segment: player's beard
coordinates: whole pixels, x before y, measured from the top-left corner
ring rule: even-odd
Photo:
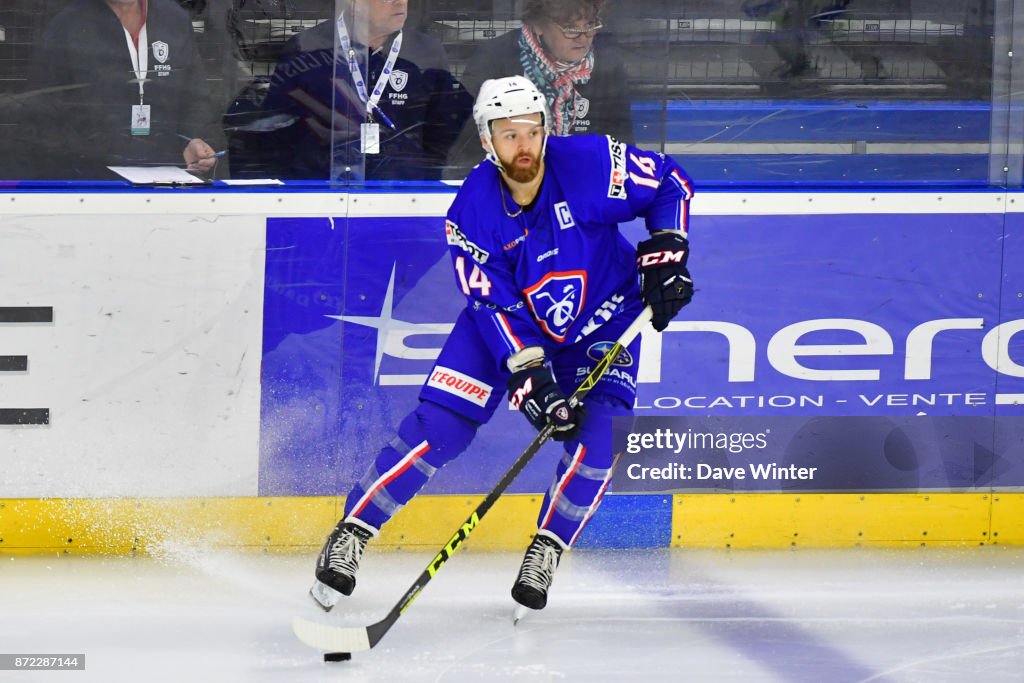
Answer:
[[[511,164],[502,161],[502,165],[507,177],[516,182],[523,183],[527,183],[533,180],[539,172],[540,168],[540,158],[532,155],[520,155],[513,159]],[[526,168],[515,163],[524,158],[531,158],[531,163]]]

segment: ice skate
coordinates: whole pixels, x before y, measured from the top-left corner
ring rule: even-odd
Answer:
[[[318,559],[316,570],[316,579],[310,590],[311,597],[326,611],[330,611],[342,595],[351,595],[356,585],[355,575],[367,543],[372,535],[370,531],[354,523],[341,523],[329,536]]]
[[[526,552],[517,578],[512,588],[511,594],[515,601],[521,605],[534,610],[544,609],[547,601],[547,594],[564,548],[562,544],[552,536],[539,532],[534,538]]]

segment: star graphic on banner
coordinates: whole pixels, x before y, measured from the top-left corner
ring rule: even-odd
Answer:
[[[382,360],[386,352],[392,356],[402,358],[423,358],[422,352],[406,347],[403,340],[409,336],[427,334],[448,334],[453,326],[447,323],[411,323],[393,317],[394,298],[395,266],[393,265],[380,313],[376,316],[329,315],[325,317],[376,329],[377,333],[374,366],[374,378],[376,382]]]

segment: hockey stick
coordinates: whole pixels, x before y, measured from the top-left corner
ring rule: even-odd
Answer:
[[[461,546],[501,495],[552,435],[554,427],[550,424],[542,429],[485,498],[428,565],[384,619],[365,627],[339,627],[312,621],[297,616],[293,618],[293,631],[302,642],[312,647],[336,654],[333,659],[345,659],[349,653],[368,650],[378,643],[434,576]],[[647,306],[603,357],[570,398],[570,403],[575,406],[590,392],[625,348],[651,319],[653,310]]]

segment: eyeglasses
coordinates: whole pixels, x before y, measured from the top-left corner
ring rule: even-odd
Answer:
[[[566,39],[572,40],[581,37],[581,36],[592,37],[603,28],[603,24],[599,19],[597,23],[582,28],[572,27],[566,27],[559,25],[557,25],[559,29],[563,34]]]

